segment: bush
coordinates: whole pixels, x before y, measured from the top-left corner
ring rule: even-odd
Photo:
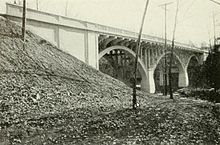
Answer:
[[[204,66],[205,67],[204,69],[205,75],[207,82],[207,83],[210,87],[215,89],[216,90],[220,89],[220,53],[218,48],[220,47],[220,46],[215,46],[215,47],[209,54],[209,56],[208,56]]]
[[[192,97],[196,99],[206,100],[210,102],[216,103],[220,103],[220,90],[218,91],[213,90],[215,89],[195,89],[186,88],[178,90],[178,93],[183,97],[188,97],[186,98]]]

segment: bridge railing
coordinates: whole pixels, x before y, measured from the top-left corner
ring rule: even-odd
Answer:
[[[103,33],[110,34],[108,35],[114,34],[112,35],[118,34],[120,36],[129,37],[127,38],[137,39],[138,35],[138,33],[126,30],[121,29],[108,26],[98,24],[87,22],[88,23],[92,24],[90,25],[95,25],[96,29],[96,31]],[[162,38],[157,37],[144,34],[142,34],[142,40],[145,41],[150,42],[154,42],[164,44],[164,41],[166,41]],[[175,46],[185,49],[190,50],[202,52],[200,51],[204,51],[199,48],[200,47],[196,47],[191,45],[178,42],[175,42]],[[169,40],[167,41],[168,45],[171,45],[172,43],[173,42]]]

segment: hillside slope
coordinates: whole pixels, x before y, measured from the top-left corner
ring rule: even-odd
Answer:
[[[131,96],[132,90],[123,83],[108,76],[96,70],[55,47],[48,42],[28,31],[27,34],[27,41],[24,45],[20,39],[21,33],[21,28],[13,23],[1,17],[0,18],[0,118],[0,143],[5,144],[106,144],[121,144],[170,143],[219,143],[219,110],[211,103],[189,100],[185,100],[178,98],[174,101],[164,98],[155,97],[139,92],[138,100],[141,106],[140,110],[134,111],[130,110],[131,106]]]
[[[1,80],[2,95],[7,94],[8,88],[11,88],[12,96],[19,92],[24,94],[18,94],[16,95],[34,96],[32,97],[40,96],[39,101],[45,102],[44,97],[53,95],[57,93],[61,93],[62,97],[69,98],[69,99],[74,98],[73,96],[88,99],[93,99],[99,102],[106,98],[112,98],[115,96],[123,96],[119,99],[130,98],[130,96],[125,96],[131,93],[131,89],[129,88],[121,82],[110,77],[96,70],[64,52],[58,49],[46,41],[28,31],[27,34],[27,41],[24,48],[22,42],[19,36],[21,35],[20,28],[7,20],[1,19],[0,26],[0,46],[1,50],[0,55],[0,69],[2,73]],[[85,97],[90,93],[97,94],[93,97]],[[6,82],[10,82],[10,84],[6,84]],[[24,90],[28,88],[28,92]],[[94,105],[93,103],[88,105]]]

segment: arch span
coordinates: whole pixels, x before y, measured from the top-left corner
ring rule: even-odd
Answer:
[[[181,60],[179,56],[175,53],[173,53],[173,55],[178,61],[180,65],[178,67],[179,71],[178,82],[178,87],[187,87],[189,85],[189,81],[188,76],[187,69]],[[155,64],[154,64],[152,68],[153,72],[154,72],[157,67],[159,63],[162,59],[163,58],[167,55],[171,53],[172,52],[166,52],[168,53],[163,53],[157,60]]]
[[[187,62],[186,67],[188,68],[190,62],[194,57],[196,59],[198,64],[200,64],[199,58],[195,55],[194,54],[190,56]]]
[[[155,86],[150,86],[148,82],[148,78],[149,78],[147,74],[147,71],[144,64],[141,60],[142,59],[138,58],[138,69],[140,73],[142,78],[141,82],[141,86],[142,90],[149,92],[153,93],[152,92],[150,89],[151,88]],[[134,52],[130,49],[124,46],[113,46],[109,47],[105,49],[99,53],[99,60],[106,54],[113,50],[122,50],[129,53],[130,54],[134,57],[136,56],[136,53]]]
[[[166,55],[172,53],[170,52],[166,52],[168,53],[163,53],[157,60],[155,64],[154,64],[152,68],[153,68],[154,71],[163,57],[164,58]],[[184,69],[184,66],[181,60],[177,54],[175,53],[173,53],[174,57],[176,57],[180,64],[181,64],[181,68]]]

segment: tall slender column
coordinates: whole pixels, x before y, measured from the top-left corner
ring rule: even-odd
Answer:
[[[151,62],[151,52],[150,54],[151,49],[148,49],[148,68],[150,68]]]
[[[163,70],[160,70],[159,75],[159,82],[160,86],[163,86],[164,82],[163,77],[164,79],[164,75]]]

